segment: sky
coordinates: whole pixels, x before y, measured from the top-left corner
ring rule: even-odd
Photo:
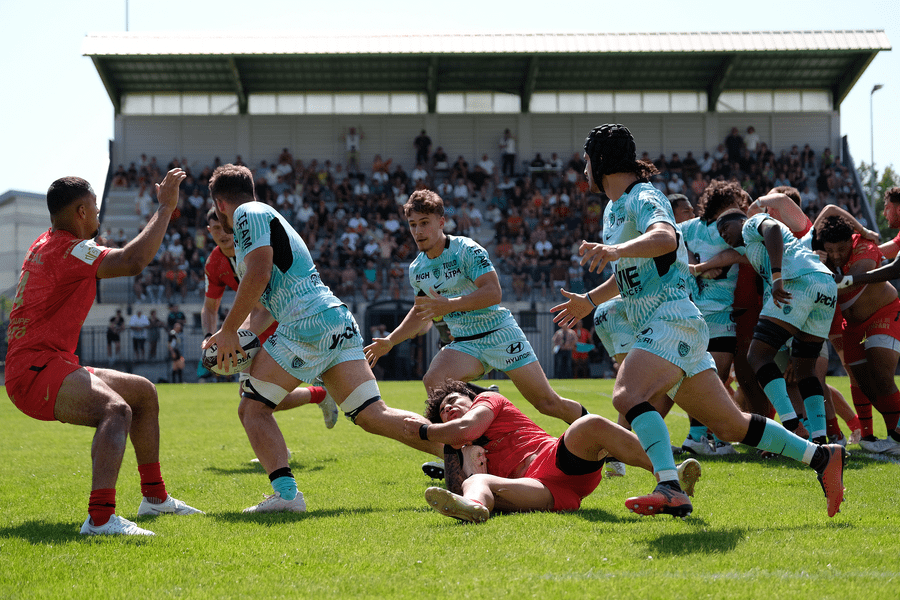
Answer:
[[[758,0],[750,2],[673,2],[669,0],[645,0],[638,4],[597,0],[563,4],[507,0],[452,0],[433,13],[431,3],[407,0],[386,3],[345,0],[336,5],[320,0],[256,0],[247,3],[234,0],[33,0],[28,2],[0,0],[0,72],[5,86],[0,98],[0,194],[10,190],[44,193],[51,182],[60,176],[80,175],[100,187],[113,130],[113,107],[91,60],[80,53],[86,34],[126,31],[134,32],[191,31],[241,32],[284,31],[381,34],[417,32],[452,33],[547,33],[841,30],[846,29],[883,29],[894,50],[880,52],[841,105],[842,134],[848,135],[854,160],[869,162],[874,133],[874,162],[879,169],[888,164],[900,169],[900,19],[900,2],[894,0],[855,2],[828,0]],[[874,84],[886,87],[870,96]],[[875,128],[870,125],[870,97]]]

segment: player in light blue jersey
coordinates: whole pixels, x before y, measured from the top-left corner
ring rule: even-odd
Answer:
[[[738,276],[739,265],[735,264],[720,269],[707,271],[700,277],[693,278],[697,283],[698,292],[691,297],[700,310],[710,329],[707,349],[715,361],[718,374],[723,383],[728,381],[736,350],[736,326],[733,311],[734,294]],[[717,216],[729,208],[747,208],[749,197],[736,182],[712,181],[702,193],[698,202],[698,217],[679,223],[688,249],[691,263],[700,263],[730,248],[719,235],[715,223]],[[734,448],[726,442],[715,438],[708,440],[706,426],[691,417],[689,434],[682,445],[683,449],[701,454],[727,455],[735,453]]]
[[[470,238],[444,234],[444,204],[440,196],[432,191],[420,190],[413,193],[403,208],[420,253],[409,266],[410,283],[416,293],[416,303],[398,327],[384,338],[376,338],[364,350],[371,366],[396,345],[419,334],[433,318],[443,317],[454,340],[436,355],[422,381],[428,391],[443,385],[448,379],[469,382],[494,369],[504,371],[526,399],[542,413],[559,418],[570,424],[587,412],[579,403],[562,397],[553,390],[530,344],[509,310],[501,305],[502,293],[498,276],[485,249]]]
[[[609,261],[614,264],[615,276],[585,295],[565,292],[566,302],[550,309],[559,313],[554,320],[564,325],[587,315],[593,306],[620,293],[625,304],[627,315],[638,333],[637,341],[619,368],[614,390],[613,406],[626,417],[651,460],[659,482],[651,494],[626,500],[626,508],[643,515],[664,513],[682,517],[691,513],[692,505],[679,486],[667,426],[651,402],[657,401],[678,381],[683,382],[674,401],[705,424],[722,439],[742,443],[794,458],[814,467],[826,495],[829,516],[835,516],[843,499],[843,448],[837,445],[817,446],[789,432],[773,421],[741,412],[733,402],[708,360],[706,349],[708,330],[699,312],[687,297],[688,266],[679,255],[684,243],[675,226],[669,201],[646,180],[656,170],[651,164],[637,160],[635,141],[629,130],[621,125],[604,125],[591,130],[585,144],[586,177],[593,192],[604,192],[610,199],[604,218],[603,243],[583,242],[580,251],[582,262],[598,273]]]
[[[245,354],[238,341],[237,330],[260,304],[280,323],[248,368],[248,376],[241,384],[242,397],[239,414],[252,447],[269,476],[274,492],[258,505],[248,508],[244,512],[304,512],[306,505],[288,464],[288,453],[283,436],[272,413],[298,382],[321,379],[325,388],[352,421],[367,431],[398,440],[423,451],[442,457],[442,445],[422,439],[404,437],[404,418],[416,414],[391,408],[382,401],[376,380],[364,356],[362,338],[352,313],[322,282],[304,241],[288,222],[273,208],[255,200],[252,174],[245,166],[225,165],[216,169],[210,181],[210,190],[220,222],[227,232],[233,232],[240,282],[233,305],[220,329],[203,344],[204,349],[217,344],[219,363],[233,362],[238,354]]]
[[[791,357],[813,440],[823,444],[826,440],[824,398],[824,390],[815,372],[815,364],[831,326],[837,299],[837,289],[829,270],[803,241],[797,239],[785,225],[762,212],[749,217],[740,209],[730,209],[719,216],[717,226],[721,236],[736,250],[746,256],[765,284],[763,307],[753,335],[748,358],[761,386],[778,413],[785,427],[790,430],[796,429],[800,422],[790,400],[783,374],[775,362],[775,356],[788,339],[793,337]]]

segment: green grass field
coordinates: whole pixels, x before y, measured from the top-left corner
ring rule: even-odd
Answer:
[[[690,518],[638,517],[624,509],[624,498],[650,491],[655,481],[649,473],[630,468],[625,478],[606,478],[578,512],[501,515],[481,525],[464,525],[433,512],[424,504],[423,490],[432,483],[418,468],[428,457],[393,441],[368,435],[342,418],[334,430],[325,430],[318,409],[306,407],[280,414],[279,422],[294,456],[290,463],[310,510],[304,515],[241,515],[241,511],[272,491],[263,470],[249,462],[253,455],[236,415],[237,389],[235,384],[160,385],[162,471],[172,495],[208,512],[205,516],[135,518],[141,493],[133,452],[128,449],[119,479],[116,512],[157,533],[153,539],[85,538],[77,534],[86,514],[90,480],[91,429],[30,420],[4,399],[0,404],[0,421],[5,438],[0,466],[0,598],[619,598],[900,598],[899,466],[853,453],[845,473],[846,499],[841,513],[829,520],[825,499],[812,471],[785,459],[764,460],[742,446],[737,456],[702,459],[703,471]],[[610,380],[553,381],[560,394],[578,400],[591,411],[613,417]],[[422,408],[422,382],[383,382],[380,387],[388,404],[417,411]],[[565,424],[537,414],[505,380],[500,391],[555,436]],[[687,432],[687,419],[677,407],[668,418],[673,443],[680,444]],[[849,398],[846,379],[832,381]],[[883,438],[885,425],[876,414],[876,433]]]

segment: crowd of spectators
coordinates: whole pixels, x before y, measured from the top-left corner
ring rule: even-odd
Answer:
[[[303,236],[326,284],[347,301],[399,298],[410,293],[406,280],[408,264],[418,253],[399,210],[413,190],[425,187],[436,190],[445,201],[447,233],[471,236],[487,247],[500,274],[507,300],[529,300],[553,298],[560,287],[583,292],[607,276],[588,273],[578,264],[577,249],[582,239],[600,239],[605,198],[589,193],[580,152],[563,161],[556,153],[522,161],[518,173],[502,172],[486,152],[473,164],[461,155],[452,160],[440,145],[432,151],[432,142],[423,129],[411,144],[417,161],[409,172],[394,158],[375,155],[371,164],[348,170],[342,164],[296,157],[285,147],[273,160],[262,160],[253,168],[258,199],[275,207]],[[735,179],[754,198],[779,185],[791,185],[801,190],[805,209],[813,218],[825,203],[837,203],[861,218],[859,203],[847,167],[826,148],[819,156],[809,145],[773,151],[750,126],[743,137],[737,128],[714,150],[698,158],[690,151],[652,159],[645,151],[642,158],[654,163],[660,172],[651,182],[665,194],[683,193],[694,202],[712,179]],[[146,221],[154,207],[153,186],[169,168],[180,167],[188,173],[174,221],[158,254],[148,268],[134,279],[134,298],[139,302],[201,301],[203,290],[203,266],[213,244],[203,221],[210,202],[207,181],[221,160],[202,166],[181,157],[162,165],[143,154],[139,160],[115,171],[113,187],[135,189],[135,210]],[[106,245],[121,245],[127,241],[126,233],[104,232]],[[241,156],[235,156],[234,163],[244,164]]]

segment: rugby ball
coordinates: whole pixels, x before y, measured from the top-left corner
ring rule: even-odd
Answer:
[[[242,349],[247,353],[246,360],[242,355],[238,354],[237,359],[237,364],[235,368],[231,368],[231,361],[226,358],[223,364],[223,368],[219,368],[217,361],[217,347],[215,343],[203,351],[202,365],[207,369],[218,375],[231,375],[243,371],[249,367],[253,359],[262,347],[258,336],[249,330],[243,329],[239,329],[237,332]]]

